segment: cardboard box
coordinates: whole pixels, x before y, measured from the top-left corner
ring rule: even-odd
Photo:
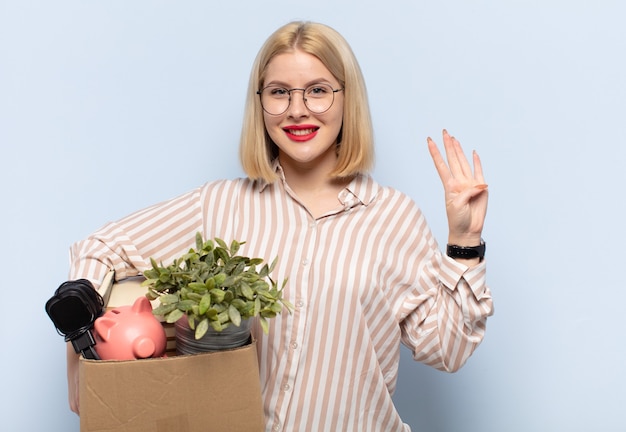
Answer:
[[[256,346],[254,341],[249,345],[235,349],[211,353],[129,361],[89,360],[81,358],[79,364],[80,432],[180,432],[233,431],[247,432],[264,430],[264,422]]]

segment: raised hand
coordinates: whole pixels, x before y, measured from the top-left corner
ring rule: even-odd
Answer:
[[[440,152],[436,144],[429,136],[427,140],[430,153],[444,188],[449,231],[448,243],[464,246],[475,246],[479,244],[486,214],[488,198],[488,190],[483,175],[482,166],[478,154],[474,151],[472,155],[473,161],[473,170],[458,141],[443,130],[443,142],[447,160],[447,164]]]

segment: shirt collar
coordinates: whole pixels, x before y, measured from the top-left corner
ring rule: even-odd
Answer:
[[[380,187],[370,175],[357,175],[339,195],[339,199],[345,207],[353,207],[358,204],[368,205],[373,202],[380,188]],[[283,170],[277,157],[272,163],[272,167],[278,175],[281,182],[286,186],[286,181]],[[263,192],[271,183],[263,182],[258,192]]]

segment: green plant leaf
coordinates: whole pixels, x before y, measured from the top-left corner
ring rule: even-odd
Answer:
[[[232,272],[234,275],[238,275],[242,273],[244,270],[246,266],[246,265],[245,261],[240,261],[232,271]]]
[[[261,269],[259,272],[259,276],[262,278],[264,278],[268,276],[269,274],[269,268],[266,263]]]
[[[211,277],[207,279],[205,283],[205,288],[208,292],[209,291],[213,289],[216,288],[216,282],[215,277]]]
[[[222,249],[226,250],[230,249],[229,248],[225,242],[225,241],[219,238],[215,238],[215,240]]]
[[[231,256],[236,254],[239,251],[240,247],[240,243],[235,240],[234,239],[231,243],[230,248],[230,252]]]
[[[206,287],[204,283],[196,282],[192,282],[187,285],[189,289],[190,289],[197,292],[202,292],[206,291]]]
[[[179,302],[178,301],[177,308],[182,311],[185,312],[192,310],[193,307],[197,305],[197,304],[198,303],[193,300],[183,300]]]
[[[263,331],[266,334],[270,333],[269,332],[269,323],[265,317],[261,316],[259,320]]]
[[[209,323],[207,318],[203,318],[198,324],[195,329],[195,339],[201,339],[206,333],[207,332]]]
[[[165,283],[169,281],[171,276],[171,272],[169,270],[165,269],[164,271],[160,272],[158,279],[161,282]]]
[[[164,305],[162,304],[157,307],[153,309],[153,314],[159,316],[164,316],[172,311],[177,308],[176,304],[170,304]]]
[[[217,317],[217,321],[218,321],[222,324],[226,323],[228,322],[230,318],[229,316],[228,309],[227,309],[222,312],[219,313]]]
[[[239,298],[234,298],[231,303],[231,305],[235,307],[240,311],[244,310],[246,308],[247,302]]]
[[[211,304],[211,295],[207,293],[203,296],[202,297],[199,304],[198,314],[200,315],[204,315],[208,310]]]
[[[150,286],[155,284],[158,279],[157,280],[156,275],[153,277],[148,276],[148,272],[150,272],[150,270],[148,270],[144,272],[143,275],[146,279],[143,281],[142,280],[141,286]]]
[[[263,318],[273,318],[277,315],[276,313],[272,311],[267,309],[263,309],[260,313],[260,316]]]
[[[200,302],[203,296],[203,295],[200,294],[195,292],[188,292],[187,295],[187,299],[193,300],[197,302]]]
[[[210,293],[214,303],[220,303],[224,300],[225,292],[225,291],[216,288],[216,289],[211,290]]]
[[[282,304],[280,303],[274,303],[270,305],[269,304],[269,309],[274,312],[278,314],[279,313],[282,311]]]
[[[152,267],[152,268],[158,272],[160,267],[163,267],[159,265],[155,259],[151,257],[150,260]]]
[[[206,312],[207,317],[212,321],[214,321],[218,319],[218,311],[214,308],[209,308]]]
[[[239,327],[241,323],[241,315],[239,311],[232,305],[230,305],[228,309],[228,315],[230,319],[230,320],[235,326]]]
[[[179,300],[179,296],[176,294],[167,294],[160,296],[160,303],[164,305],[172,304],[173,303],[177,303]]]
[[[242,280],[243,276],[239,274],[240,275],[233,275],[227,276],[223,283],[222,282],[222,286],[227,287],[233,286],[234,285],[238,283]]]
[[[167,315],[166,320],[167,323],[174,323],[177,321],[185,315],[183,311],[179,309],[175,309]]]
[[[230,257],[228,253],[225,248],[220,247],[214,249],[214,253],[218,256],[215,257],[221,259],[224,264],[225,265],[229,264],[230,258]]]
[[[221,331],[225,328],[224,327],[219,321],[211,321],[210,323],[212,327],[213,327],[215,331]]]
[[[254,266],[262,264],[264,262],[263,259],[259,258],[251,258],[248,263],[250,266]]]
[[[247,283],[243,282],[240,284],[242,294],[245,298],[249,300],[253,300],[254,298],[254,291]]]
[[[202,246],[202,251],[207,252],[209,252],[213,250],[214,248],[214,243],[212,240],[208,239],[209,240],[206,240]]]
[[[228,290],[224,291],[224,297],[223,302],[230,304],[235,297],[232,291],[231,290]]]
[[[214,279],[217,288],[218,287],[223,286],[225,279],[226,281],[227,275],[224,273],[220,273],[216,275],[215,274]]]
[[[275,257],[271,264],[269,268],[269,273],[272,273],[276,266],[278,261],[278,257]]]

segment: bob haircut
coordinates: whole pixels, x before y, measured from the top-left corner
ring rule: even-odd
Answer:
[[[272,168],[272,161],[278,156],[278,149],[271,139],[265,128],[262,108],[257,91],[263,88],[267,65],[277,55],[299,50],[317,57],[331,73],[344,89],[343,124],[338,137],[337,164],[330,177],[337,179],[349,178],[359,174],[366,174],[372,169],[374,161],[373,131],[367,96],[366,85],[358,63],[348,43],[337,31],[323,24],[307,22],[292,22],[276,30],[268,39],[259,51],[252,68],[249,82],[240,143],[240,161],[247,176],[252,179],[265,181],[271,183],[277,179],[277,175]]]

